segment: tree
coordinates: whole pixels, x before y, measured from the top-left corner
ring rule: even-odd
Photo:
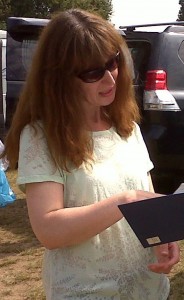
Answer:
[[[180,8],[178,15],[178,19],[176,20],[180,21],[184,21],[184,0],[179,0],[179,3],[181,7]]]
[[[0,0],[0,21],[1,29],[5,29],[6,20],[8,16],[23,17],[49,18],[54,12],[61,11],[72,8],[79,8],[99,13],[102,17],[109,20],[112,14],[112,0],[15,0]]]

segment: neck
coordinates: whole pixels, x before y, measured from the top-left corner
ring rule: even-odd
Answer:
[[[87,125],[90,131],[101,131],[106,130],[110,128],[110,124],[102,114],[101,112],[96,112],[92,114],[91,113],[90,118],[88,115],[87,121]]]

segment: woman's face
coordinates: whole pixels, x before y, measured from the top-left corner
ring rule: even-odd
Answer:
[[[84,104],[84,108],[87,110],[92,110],[92,111],[100,108],[100,107],[109,105],[114,101],[116,90],[116,81],[118,74],[118,61],[116,56],[115,55],[113,59],[117,59],[116,60],[112,60],[112,58],[108,61],[107,62],[104,69],[104,72],[100,75],[103,77],[93,82],[84,82],[83,79],[80,79],[80,82],[82,90],[85,94],[85,96],[86,100]],[[96,72],[94,70],[88,75],[95,76],[92,72]]]

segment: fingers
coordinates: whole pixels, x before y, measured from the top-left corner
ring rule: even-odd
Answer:
[[[152,264],[147,267],[151,270],[150,271],[157,273],[161,273],[159,274],[163,273],[166,274],[170,273],[171,270],[173,266],[168,265],[170,264],[160,263],[154,263],[156,264]]]
[[[168,260],[168,258],[170,254],[169,253],[169,249],[168,244],[161,244],[163,245],[159,245],[155,247],[154,248],[154,252],[157,258],[158,262],[162,262],[161,263],[169,261]]]
[[[172,242],[168,244],[168,247],[170,255],[170,259],[173,264],[175,264],[179,262],[180,260],[180,249],[177,242]]]
[[[168,274],[171,270],[173,266],[179,262],[180,258],[180,252],[178,244],[176,242],[173,242],[166,244],[155,247],[155,253],[157,257],[158,261],[157,263],[151,264],[148,267],[152,272]]]

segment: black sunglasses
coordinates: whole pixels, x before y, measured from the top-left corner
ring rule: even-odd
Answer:
[[[97,81],[103,78],[104,75],[106,71],[107,70],[111,72],[115,70],[119,65],[119,60],[120,54],[118,51],[117,54],[108,61],[107,62],[104,67],[99,68],[87,71],[82,72],[76,76],[78,77],[83,81],[86,83],[92,83]]]

